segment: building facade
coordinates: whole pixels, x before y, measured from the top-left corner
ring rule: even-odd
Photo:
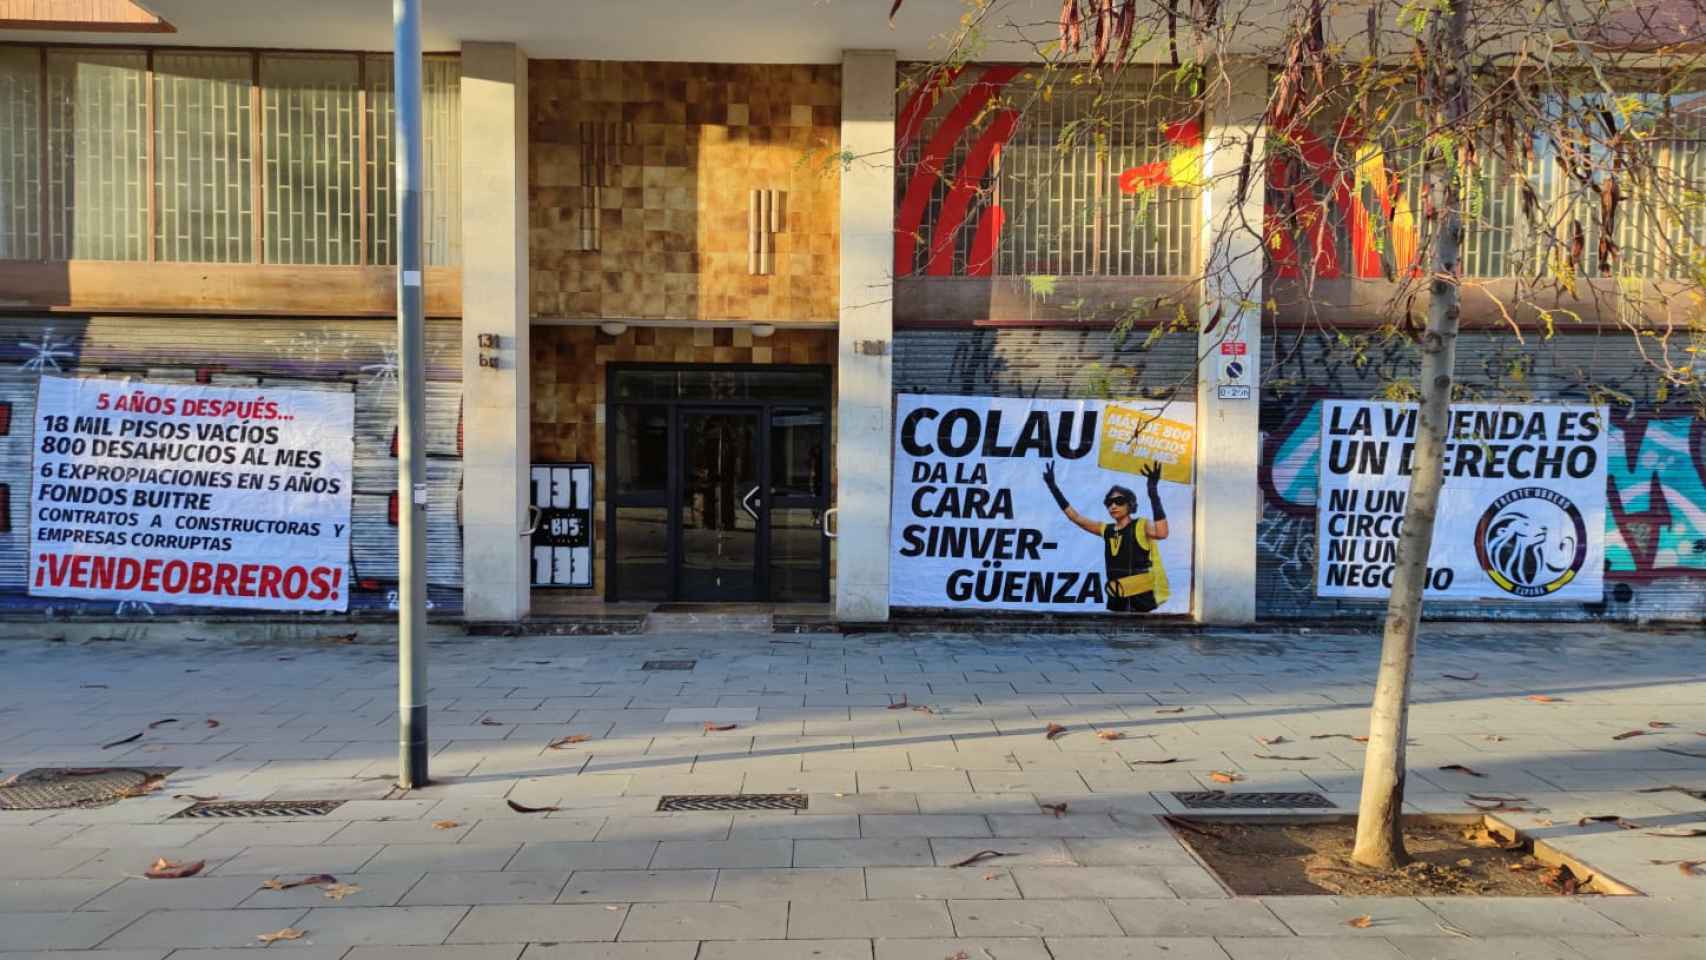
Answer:
[[[1237,66],[1231,91],[1189,126],[1134,113],[1108,132],[1106,149],[1057,154],[1058,133],[1085,107],[1066,95],[1020,119],[997,105],[1031,79],[1024,64],[990,60],[929,84],[928,45],[836,9],[823,26],[671,19],[670,4],[599,5],[597,36],[529,3],[509,3],[482,17],[429,4],[425,94],[428,488],[429,594],[435,616],[485,623],[628,616],[671,604],[762,605],[872,624],[908,614],[894,512],[922,482],[896,472],[897,396],[1138,403],[1189,413],[1187,474],[1171,507],[1170,611],[1209,623],[1378,616],[1379,604],[1321,595],[1318,518],[1324,405],[1371,398],[1416,367],[1414,350],[1394,340],[1346,363],[1337,335],[1370,327],[1383,272],[1357,234],[1359,200],[1280,181],[1240,198],[1225,176],[1255,132],[1271,78],[1261,63]],[[347,613],[382,612],[396,605],[395,163],[385,22],[324,5],[324,30],[270,29],[262,4],[151,3],[176,33],[7,30],[0,55],[0,614],[34,616],[200,615],[211,608],[98,591],[68,597],[37,584],[42,520],[42,378],[351,395]],[[1601,403],[1608,383],[1627,401],[1608,404],[1603,593],[1587,601],[1541,604],[1438,601],[1434,616],[1699,620],[1706,616],[1706,422],[1660,393],[1628,337],[1563,331],[1547,351],[1525,350],[1472,314],[1458,356],[1459,378],[1494,401]],[[1319,275],[1342,312],[1329,331],[1287,301],[1298,250],[1264,251],[1229,224],[1256,222],[1277,201],[1320,204],[1339,258]],[[1488,244],[1473,268],[1493,281],[1517,267]],[[1224,290],[1197,290],[1205,264]]]

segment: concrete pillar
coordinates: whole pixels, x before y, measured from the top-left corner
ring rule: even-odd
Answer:
[[[522,536],[528,513],[530,477],[528,196],[528,66],[525,54],[512,43],[467,42],[462,45],[461,113],[462,256],[464,616],[471,621],[516,621],[528,615],[530,594],[529,544]]]
[[[1201,194],[1201,259],[1204,281],[1199,330],[1198,420],[1196,462],[1194,616],[1200,623],[1245,624],[1255,619],[1256,538],[1262,500],[1257,479],[1260,452],[1259,405],[1260,330],[1264,257],[1260,237],[1264,197],[1263,147],[1260,120],[1267,101],[1267,69],[1261,62],[1227,63],[1228,84],[1216,90],[1207,110],[1203,160],[1206,184]],[[1251,163],[1244,196],[1239,197],[1239,173],[1248,149]]]
[[[854,159],[842,169],[840,188],[840,284],[836,464],[839,537],[835,543],[835,606],[838,621],[881,622],[889,618],[889,515],[891,483],[894,215],[893,157],[897,62],[893,51],[849,50],[843,54],[841,145]]]

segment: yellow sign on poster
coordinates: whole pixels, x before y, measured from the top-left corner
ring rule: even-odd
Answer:
[[[1100,432],[1098,464],[1104,469],[1137,474],[1152,463],[1161,465],[1161,479],[1187,485],[1192,483],[1194,451],[1194,424],[1165,418],[1160,410],[1146,410],[1109,404],[1104,407]]]

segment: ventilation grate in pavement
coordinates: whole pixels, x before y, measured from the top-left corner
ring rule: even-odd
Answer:
[[[97,768],[37,768],[0,780],[0,810],[41,810],[106,806],[128,797],[144,796],[155,789],[177,767],[101,767]]]
[[[804,810],[808,808],[808,797],[804,794],[752,794],[748,795],[678,795],[661,797],[657,808],[657,812],[674,811],[737,811],[760,810]]]
[[[342,800],[265,800],[261,801],[213,801],[199,802],[167,819],[196,818],[254,818],[323,816],[342,805]]]
[[[1314,792],[1251,792],[1194,791],[1190,792],[1173,792],[1173,797],[1187,809],[1258,809],[1337,808],[1324,795]]]
[[[692,671],[696,665],[696,660],[654,660],[645,662],[642,667],[642,671]]]

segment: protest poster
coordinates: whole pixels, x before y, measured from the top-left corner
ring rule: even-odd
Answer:
[[[1459,404],[1451,407],[1442,487],[1426,574],[1426,599],[1600,602],[1602,594],[1606,493],[1606,412],[1592,406]],[[1317,530],[1318,594],[1323,597],[1384,600],[1389,593],[1411,476],[1418,409],[1414,404],[1329,400],[1323,405]]]
[[[150,603],[303,611],[347,609],[354,401],[352,392],[151,383],[127,380],[42,377],[38,388],[32,478],[29,592],[34,596],[129,600]]]
[[[891,537],[890,603],[895,606],[1077,613],[1184,614],[1190,612],[1195,404],[1131,401],[1061,400],[904,394],[897,397]]]

